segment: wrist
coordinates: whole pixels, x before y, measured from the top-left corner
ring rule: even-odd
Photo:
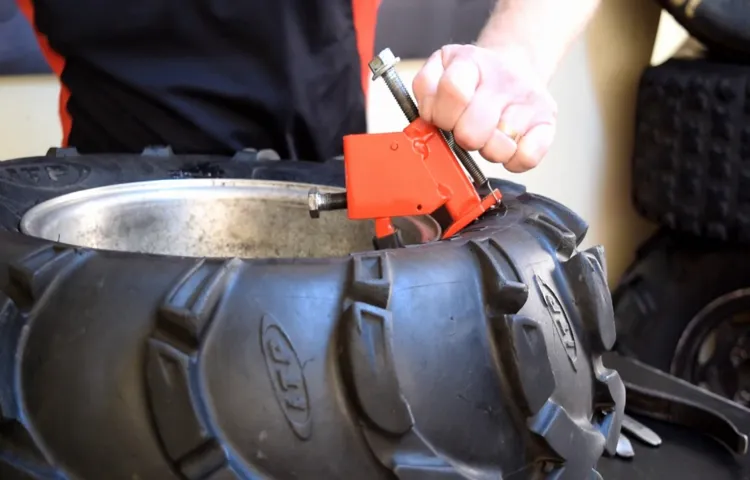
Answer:
[[[555,51],[554,47],[548,47],[542,44],[538,41],[525,40],[516,36],[508,35],[494,35],[488,32],[479,37],[475,46],[489,50],[500,55],[520,58],[527,63],[545,85],[550,81],[559,62],[562,52]]]
[[[602,0],[577,0],[571,3],[558,0],[498,0],[497,6],[478,38],[476,45],[505,55],[512,51],[523,55],[544,82],[548,83],[573,40],[583,31]]]

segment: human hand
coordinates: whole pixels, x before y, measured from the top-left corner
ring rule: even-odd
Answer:
[[[546,154],[554,138],[556,126],[557,106],[546,86],[546,80],[537,72],[528,56],[520,49],[492,50],[472,45],[448,45],[437,51],[430,57],[414,79],[413,90],[423,119],[444,130],[452,131],[458,144],[470,151],[478,151],[487,160],[502,164],[511,172],[519,173],[535,168]]]

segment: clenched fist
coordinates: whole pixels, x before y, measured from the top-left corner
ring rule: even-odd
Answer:
[[[472,45],[448,45],[437,51],[430,57],[413,81],[413,90],[423,119],[444,130],[453,131],[457,143],[469,151],[478,151],[487,160],[503,164],[508,171],[519,173],[534,168],[547,153],[555,134],[557,107],[546,86],[546,81],[535,70],[531,62],[521,49],[492,50]]]

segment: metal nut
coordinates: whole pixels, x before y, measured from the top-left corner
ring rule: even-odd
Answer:
[[[400,58],[395,56],[389,48],[383,50],[369,62],[369,67],[373,74],[372,80],[375,80],[385,73],[389,69],[394,67],[400,60]]]
[[[256,159],[260,161],[262,160],[267,161],[271,161],[280,160],[281,158],[279,154],[275,150],[271,149],[261,149],[257,154]]]
[[[320,217],[320,206],[323,201],[322,195],[320,193],[317,188],[312,188],[308,194],[308,201],[309,213],[310,217],[315,219]]]

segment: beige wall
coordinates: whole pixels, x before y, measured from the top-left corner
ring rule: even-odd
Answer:
[[[520,175],[508,174],[501,167],[483,164],[488,174],[525,183],[530,190],[546,195],[567,205],[585,218],[592,225],[585,245],[603,244],[607,251],[610,281],[615,282],[632,258],[634,247],[653,228],[635,216],[629,200],[629,160],[632,141],[634,101],[639,74],[652,58],[656,62],[664,61],[684,38],[684,32],[667,16],[662,16],[656,46],[654,42],[660,13],[652,0],[607,0],[583,37],[574,46],[553,80],[552,89],[560,106],[558,138],[552,150],[542,165],[532,172]],[[40,154],[60,142],[60,128],[57,122],[57,83],[52,77],[0,78],[0,160]],[[379,81],[373,85],[368,118],[371,131],[390,131],[402,128],[406,124],[403,116],[383,85]],[[402,62],[399,70],[409,84],[421,62]]]
[[[568,206],[589,222],[590,228],[584,246],[603,244],[606,250],[610,282],[614,284],[631,261],[635,247],[655,228],[638,217],[630,204],[630,156],[634,126],[634,106],[638,80],[642,71],[650,62],[661,63],[685,40],[685,32],[667,15],[661,16],[653,0],[606,0],[586,33],[572,48],[552,81],[551,88],[559,104],[558,136],[552,149],[542,164],[533,171],[518,175],[506,172],[502,167],[481,162],[487,174],[524,183],[531,191],[544,194]],[[369,114],[370,130],[387,131],[403,126],[405,121],[395,102],[388,99],[388,91],[382,83],[373,84],[373,95]],[[405,81],[411,82],[421,62],[404,62],[400,69]]]
[[[28,77],[0,77],[0,160],[42,154],[51,146],[59,145],[61,138],[61,130],[58,120],[57,110],[59,86],[56,78],[48,76],[30,76]]]

